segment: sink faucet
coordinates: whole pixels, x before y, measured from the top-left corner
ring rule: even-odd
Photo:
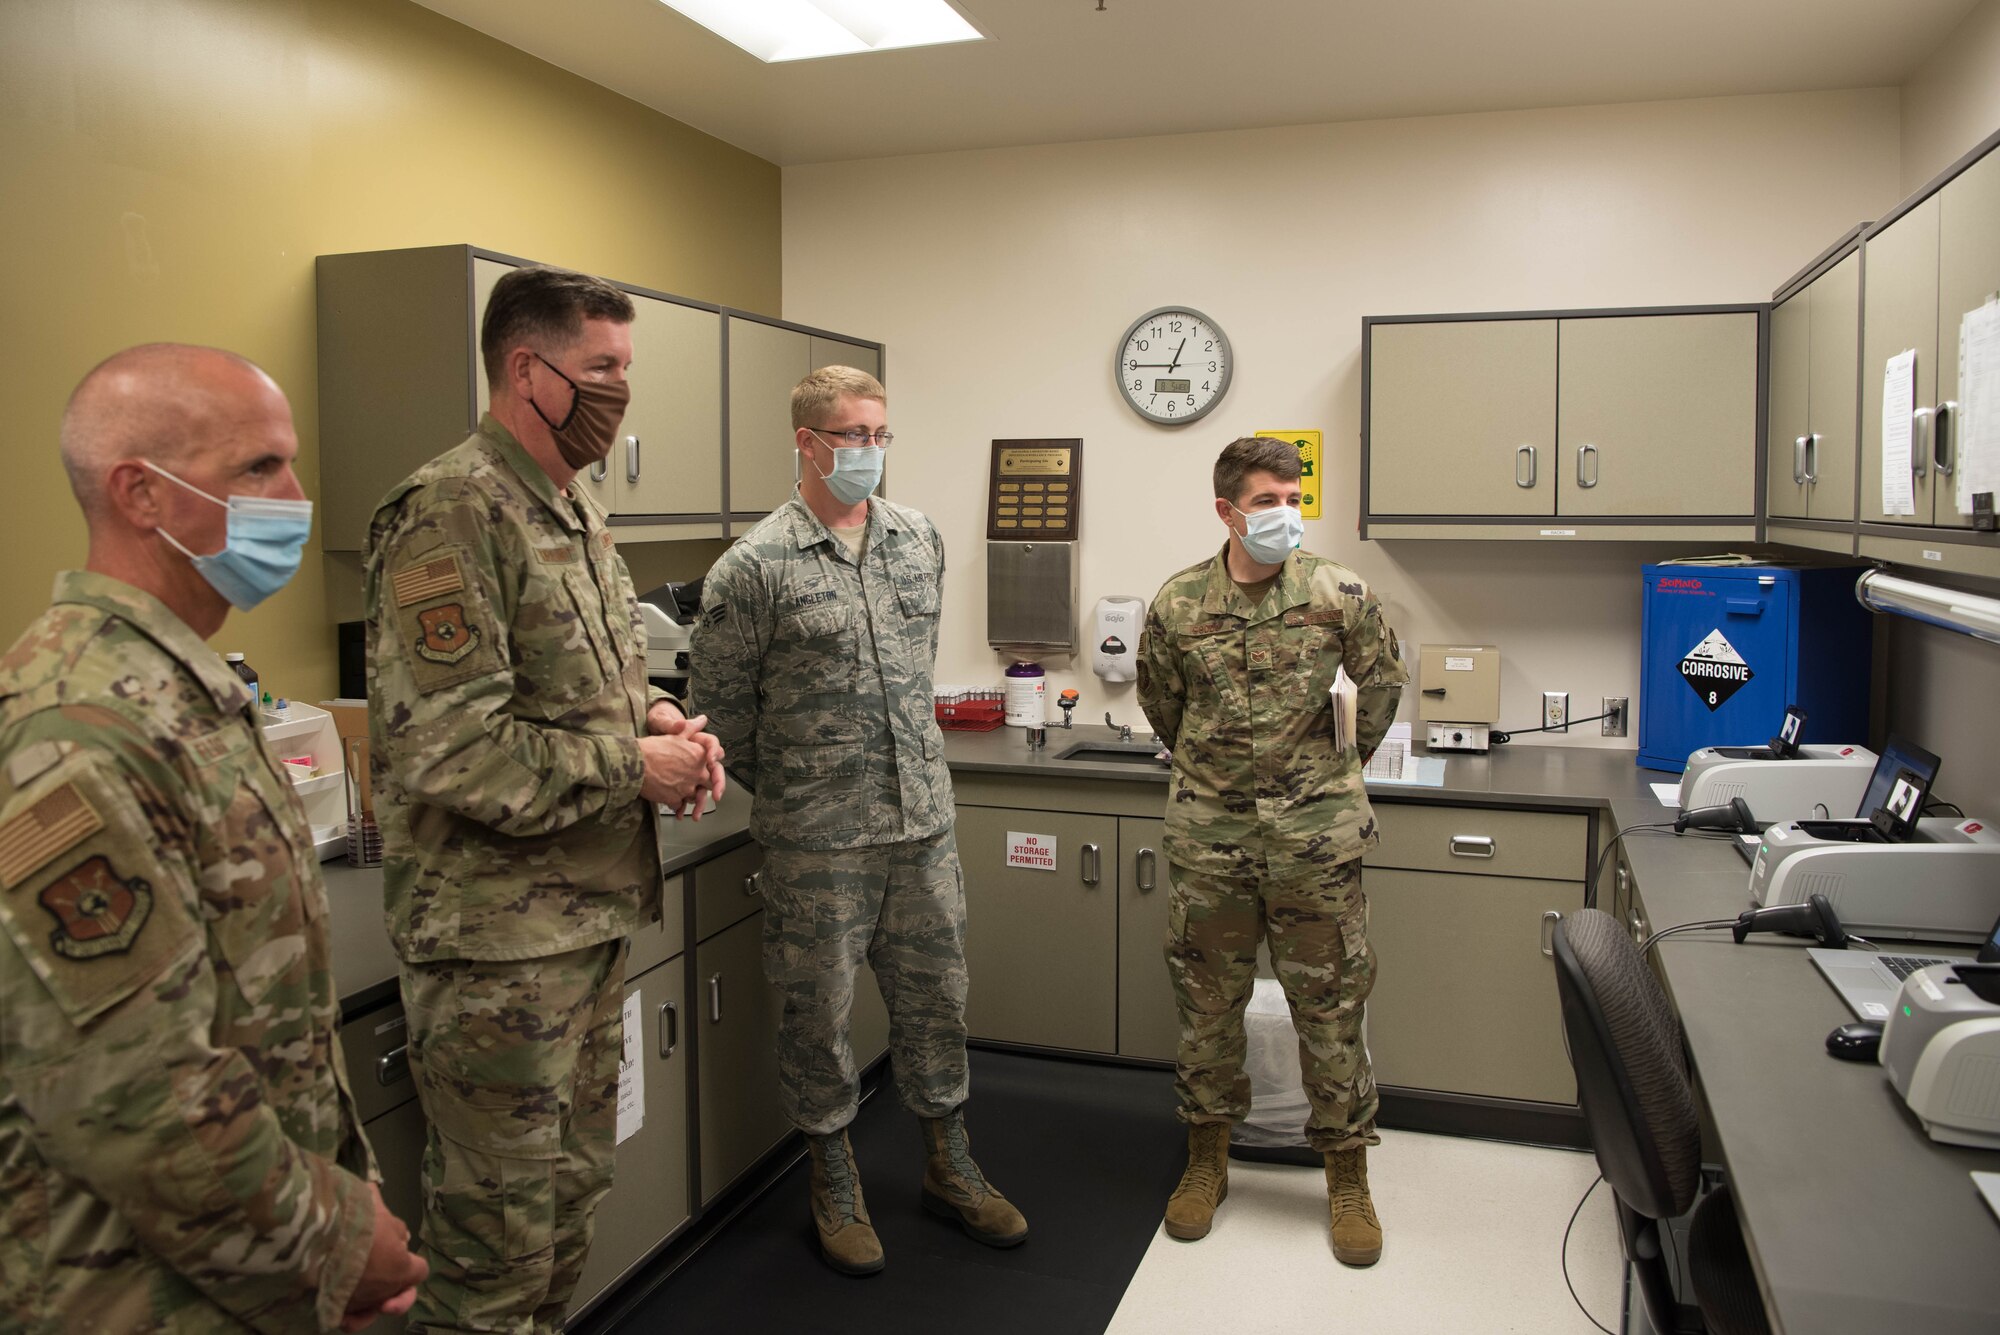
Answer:
[[[1128,725],[1122,725],[1114,723],[1108,709],[1105,713],[1105,723],[1108,728],[1116,728],[1119,733],[1119,741],[1129,743],[1132,739],[1132,728]]]

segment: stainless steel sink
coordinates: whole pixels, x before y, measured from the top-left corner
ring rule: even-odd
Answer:
[[[1144,766],[1149,765],[1165,767],[1156,757],[1160,749],[1157,743],[1143,743],[1134,741],[1129,743],[1113,742],[1081,742],[1057,754],[1054,758],[1058,760],[1100,763],[1120,763]]]

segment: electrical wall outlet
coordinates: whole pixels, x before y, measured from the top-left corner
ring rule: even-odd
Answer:
[[[1567,732],[1569,697],[1567,692],[1547,691],[1543,693],[1544,705],[1544,729],[1555,732]]]
[[[1628,734],[1629,697],[1603,697],[1602,705],[1601,735],[1609,737],[1623,737]]]

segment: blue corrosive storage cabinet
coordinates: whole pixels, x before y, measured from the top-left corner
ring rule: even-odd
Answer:
[[[1871,670],[1871,615],[1856,599],[1853,588],[1861,567],[1718,566],[1649,564],[1642,567],[1644,586],[1638,765],[1680,773],[1691,751],[1710,745],[1763,745],[1778,733],[1787,705],[1798,705],[1807,715],[1799,741],[1813,742],[1866,742]]]

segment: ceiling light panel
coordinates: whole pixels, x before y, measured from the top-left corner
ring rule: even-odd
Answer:
[[[661,0],[667,5],[765,62],[774,63],[917,46],[980,40],[982,35],[944,0]]]

